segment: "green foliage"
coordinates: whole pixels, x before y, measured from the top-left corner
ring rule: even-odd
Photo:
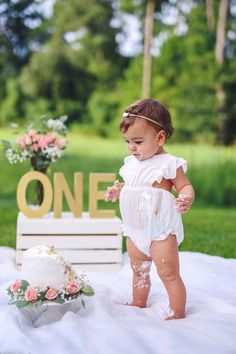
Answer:
[[[194,7],[188,15],[185,15],[189,31],[178,36],[171,25],[168,30],[166,25],[167,39],[161,47],[160,55],[153,58],[152,69],[153,73],[152,78],[152,97],[158,99],[167,105],[171,112],[175,130],[174,141],[181,141],[206,142],[214,143],[219,142],[219,131],[220,120],[218,103],[216,95],[216,83],[220,74],[226,97],[225,108],[225,131],[226,139],[230,144],[234,141],[236,133],[235,118],[236,113],[234,104],[235,98],[235,62],[232,58],[227,60],[224,67],[220,73],[216,65],[214,56],[215,40],[215,32],[210,31],[207,25],[205,2],[198,2],[198,6]],[[142,57],[132,59],[128,68],[125,72],[124,76],[118,84],[116,90],[117,101],[120,102],[118,113],[122,112],[123,108],[141,96],[142,69]],[[126,95],[120,95],[121,89]],[[134,5],[131,0],[127,5]],[[159,24],[159,30],[161,30],[162,24]],[[171,5],[166,4],[166,8]],[[116,118],[120,115],[116,113]],[[180,6],[176,3],[176,7]]]
[[[225,134],[226,132],[225,139],[225,144],[228,145],[233,143],[236,139],[236,102],[235,98],[236,86],[236,62],[232,60],[230,60],[226,66],[225,66],[223,71],[221,80],[224,88],[226,97],[224,110],[225,112]]]
[[[20,78],[22,89],[25,95],[30,97],[32,102],[38,102],[40,97],[41,102],[49,101],[48,108],[53,112],[60,112],[60,114],[68,113],[71,119],[81,120],[84,106],[89,94],[94,86],[94,77],[82,67],[80,62],[76,63],[68,48],[58,47],[53,43],[52,43],[51,47],[46,48],[44,52],[38,53],[33,56],[29,65],[25,67]]]
[[[90,99],[88,103],[88,112],[89,116],[91,119],[91,128],[96,132],[102,135],[102,136],[106,136],[108,132],[109,122],[112,115],[112,110],[109,103],[108,98],[108,94],[101,92],[95,92],[90,98]]]
[[[112,18],[113,14],[112,4],[108,1],[104,0],[98,1],[93,0],[88,8],[86,1],[78,1],[70,0],[66,2],[57,2],[55,6],[55,11],[53,16],[54,24],[54,28],[52,39],[48,42],[43,51],[34,54],[31,59],[29,65],[24,68],[20,80],[21,86],[24,93],[27,97],[30,97],[33,102],[39,99],[47,99],[51,102],[49,109],[53,112],[59,114],[68,114],[70,121],[75,120],[81,122],[86,111],[87,102],[96,90],[108,90],[113,85],[122,65],[124,61],[118,53],[116,49],[115,37],[117,30],[110,27],[110,22]]]
[[[23,119],[24,121],[28,121],[35,117],[40,116],[46,115],[50,116],[54,115],[53,103],[49,100],[49,99],[41,97],[37,97],[39,98],[33,99],[28,98],[28,99],[23,101],[22,104],[22,109],[24,113],[24,117]]]
[[[130,103],[140,99],[142,83],[142,73],[140,69],[143,60],[141,56],[133,59],[128,69],[125,71],[124,76],[117,84],[115,90],[108,93],[104,92],[102,95],[103,105],[103,110],[100,110],[100,121],[107,122],[106,127],[106,135],[111,137],[115,137],[119,136],[119,122],[121,118],[122,114],[124,110]],[[96,105],[89,100],[89,111],[90,117],[94,117],[96,120],[96,107],[98,107],[99,103]],[[98,128],[98,126],[94,128],[97,133],[101,133],[101,128],[103,127]],[[101,95],[95,93],[95,97],[100,97]],[[107,120],[106,117],[110,117]]]
[[[199,6],[191,11],[189,16],[188,33],[182,36],[171,35],[167,41],[163,44],[160,56],[154,59],[153,64],[153,72],[154,72],[152,96],[157,97],[168,106],[172,114],[176,133],[175,140],[191,141],[212,140],[216,139],[217,121],[217,104],[215,92],[215,81],[216,69],[214,63],[214,54],[212,46],[212,40],[208,33],[204,12],[205,10],[203,6]]]
[[[128,13],[135,14],[142,22],[144,18],[146,13],[147,4],[149,0],[145,1],[147,0],[120,0],[120,3],[121,11]],[[155,4],[155,12],[159,12],[160,11],[162,6],[167,3],[168,5],[169,1],[167,0],[154,0]]]
[[[0,42],[0,126],[12,120],[17,120],[24,116],[22,92],[18,82],[18,76],[22,68],[27,64],[32,53],[35,48],[39,48],[50,36],[47,30],[48,24],[43,15],[37,10],[37,6],[33,0],[12,1],[8,0],[1,0],[1,6],[0,19],[1,23]]]
[[[6,125],[7,122],[12,121],[16,121],[19,119],[19,115],[21,108],[21,101],[22,97],[17,79],[8,79],[7,83],[6,84],[6,97],[5,99],[0,106],[0,125]]]
[[[10,61],[16,71],[18,71],[21,67],[27,63],[31,52],[31,48],[33,44],[41,44],[44,38],[43,32],[40,32],[38,23],[42,23],[43,19],[43,15],[39,13],[34,5],[35,1],[31,0],[12,1],[10,0],[1,0],[1,19],[0,48],[0,52],[3,52],[5,57]]]
[[[87,284],[88,285],[86,285],[81,289],[81,293],[87,296],[92,296],[94,295],[94,291],[92,287],[91,286]]]

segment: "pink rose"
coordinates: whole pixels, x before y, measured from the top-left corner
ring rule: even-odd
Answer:
[[[32,142],[34,143],[39,141],[40,137],[40,135],[39,134],[35,134],[32,138]]]
[[[40,148],[47,148],[48,144],[47,138],[43,136],[41,136],[39,140],[38,144]]]
[[[52,300],[56,298],[58,293],[56,292],[58,291],[53,288],[49,288],[51,289],[48,289],[45,295],[45,298],[49,300]]]
[[[57,134],[55,132],[51,132],[46,135],[46,140],[47,138],[48,144],[49,144],[53,143],[56,138],[57,138]]]
[[[24,137],[20,137],[16,139],[17,144],[19,144],[21,150],[24,150],[26,146],[24,139]]]
[[[37,131],[35,129],[31,129],[28,131],[28,135],[32,138],[37,134]]]
[[[65,147],[66,145],[66,140],[64,139],[58,139],[56,142],[57,146],[61,149]]]
[[[25,293],[25,299],[28,301],[33,302],[37,300],[38,296],[38,294],[34,287],[33,287],[29,285],[26,290]]]
[[[24,141],[26,145],[30,145],[32,142],[31,137],[27,135],[26,135],[24,139]]]
[[[80,286],[75,280],[71,282],[70,282],[68,287],[67,289],[69,293],[70,294],[74,294],[78,292],[81,288],[81,284]]]
[[[21,285],[21,281],[18,280],[16,281],[10,286],[10,290],[13,292],[17,292]]]
[[[37,143],[33,143],[32,148],[33,151],[37,152],[39,148],[38,144]]]

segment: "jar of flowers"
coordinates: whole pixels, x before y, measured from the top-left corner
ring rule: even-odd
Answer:
[[[67,142],[64,138],[68,131],[65,123],[67,119],[67,116],[63,116],[53,119],[48,119],[43,117],[37,122],[30,124],[26,130],[25,134],[21,135],[14,141],[2,140],[6,156],[10,164],[22,163],[26,160],[30,161],[31,168],[36,171],[46,174],[51,163],[55,162],[63,156],[64,150],[67,146]],[[42,203],[44,195],[43,194],[44,190],[41,183],[37,181],[36,188],[36,195],[37,199],[36,203],[40,205]]]

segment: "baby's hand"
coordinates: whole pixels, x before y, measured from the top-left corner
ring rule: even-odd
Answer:
[[[117,180],[113,183],[115,184],[111,187],[108,187],[106,192],[104,196],[105,203],[109,201],[114,202],[119,199],[120,192],[121,188],[121,183]]]
[[[184,213],[188,212],[191,206],[192,202],[193,201],[191,196],[190,195],[180,194],[179,195],[175,200],[176,207],[177,209],[180,213]]]

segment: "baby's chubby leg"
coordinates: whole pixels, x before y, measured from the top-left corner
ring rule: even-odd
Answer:
[[[169,235],[167,239],[160,241],[153,241],[151,248],[151,253],[152,259],[156,265],[157,271],[167,291],[169,298],[169,305],[171,309],[171,314],[165,319],[177,319],[185,317],[186,292],[184,284],[180,276],[179,271],[179,262],[178,247],[175,235]]]
[[[134,244],[129,237],[127,240],[127,251],[129,255],[130,259],[131,267],[133,271],[133,282],[132,286],[133,300],[130,305],[136,306],[142,308],[146,307],[146,304],[150,289],[151,283],[149,274],[151,266],[151,258],[146,255],[139,250]]]

